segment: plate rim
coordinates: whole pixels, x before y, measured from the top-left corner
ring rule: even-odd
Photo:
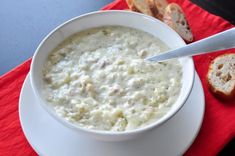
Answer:
[[[196,79],[200,84],[198,86],[202,92],[202,98],[201,96],[202,104],[202,111],[200,117],[201,119],[196,130],[195,134],[187,145],[183,151],[182,149],[182,154],[184,154],[189,148],[192,145],[199,133],[200,132],[204,117],[205,113],[205,96],[201,81],[199,77],[199,76],[195,70],[195,76],[193,85],[192,89],[195,85],[196,83]],[[20,122],[20,125],[25,136],[25,137],[29,144],[38,155],[42,155],[40,151],[29,138],[26,132],[23,122],[22,115],[21,116],[22,110],[22,100],[24,97],[22,95],[24,91],[26,85],[28,82],[31,87],[30,78],[29,79],[30,73],[28,73],[24,81],[20,92],[19,103],[19,109],[18,113]],[[190,94],[185,102],[186,103],[189,98],[191,94],[190,92]],[[161,126],[168,122],[169,120],[166,121],[166,122],[161,125]],[[173,119],[175,116],[179,111],[172,117]],[[182,108],[185,107],[185,103],[184,105]]]

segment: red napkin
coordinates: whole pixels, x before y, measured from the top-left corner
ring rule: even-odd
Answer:
[[[223,103],[215,98],[209,91],[206,82],[206,75],[210,61],[217,56],[224,53],[235,53],[235,50],[223,51],[216,53],[203,55],[195,57],[194,58],[196,69],[202,82],[206,100],[206,106],[205,115],[201,129],[195,141],[184,155],[191,156],[196,156],[200,155],[213,156],[217,154],[235,135],[235,102]],[[31,60],[29,60],[1,77],[0,78],[0,111],[1,109],[0,118],[0,155],[37,155],[35,153],[28,143],[21,129],[18,114],[18,107],[19,95],[22,84],[29,70]],[[191,3],[190,1],[184,0],[170,0],[171,2],[175,2],[182,6],[189,24],[192,29],[195,39],[198,40],[233,27],[233,26],[221,18],[213,15]],[[117,0],[102,9],[104,10],[113,9],[126,9],[127,6],[124,0]]]

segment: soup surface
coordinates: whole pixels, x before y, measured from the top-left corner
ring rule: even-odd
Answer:
[[[78,126],[92,129],[110,131],[126,131],[135,129],[149,124],[159,119],[167,113],[176,100],[180,92],[182,75],[182,67],[178,60],[172,60],[162,63],[149,62],[143,59],[145,58],[165,51],[169,49],[164,43],[157,38],[145,32],[131,28],[119,26],[107,26],[87,30],[80,32],[69,37],[55,48],[50,54],[44,66],[43,73],[44,86],[43,87],[43,93],[48,104],[52,106],[57,114],[66,120]]]

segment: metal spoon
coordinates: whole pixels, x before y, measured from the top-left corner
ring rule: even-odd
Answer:
[[[147,60],[152,61],[162,62],[162,61],[174,58],[177,58],[187,56],[191,56],[208,53],[213,52],[220,50],[235,48],[235,28],[233,28],[217,34],[201,40],[195,42],[187,45],[183,47],[168,51],[158,55],[146,58]]]

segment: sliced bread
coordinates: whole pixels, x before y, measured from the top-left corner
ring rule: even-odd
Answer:
[[[153,15],[150,9],[146,0],[126,0],[128,7],[133,11],[138,12],[152,16],[153,16]]]
[[[152,13],[154,17],[159,18],[157,19],[162,20],[164,15],[165,9],[167,7],[168,3],[166,0],[147,0],[147,2]]]
[[[235,53],[231,53],[233,54],[226,54],[219,56],[212,61],[209,67],[208,73],[207,76],[208,85],[211,91],[218,97],[222,99],[227,100],[235,98]]]
[[[178,4],[174,3],[170,3],[165,9],[164,15],[163,18],[163,22],[170,26],[173,29],[185,40],[188,42],[194,41],[193,40],[193,35],[191,31],[187,21],[183,12],[181,8]]]

